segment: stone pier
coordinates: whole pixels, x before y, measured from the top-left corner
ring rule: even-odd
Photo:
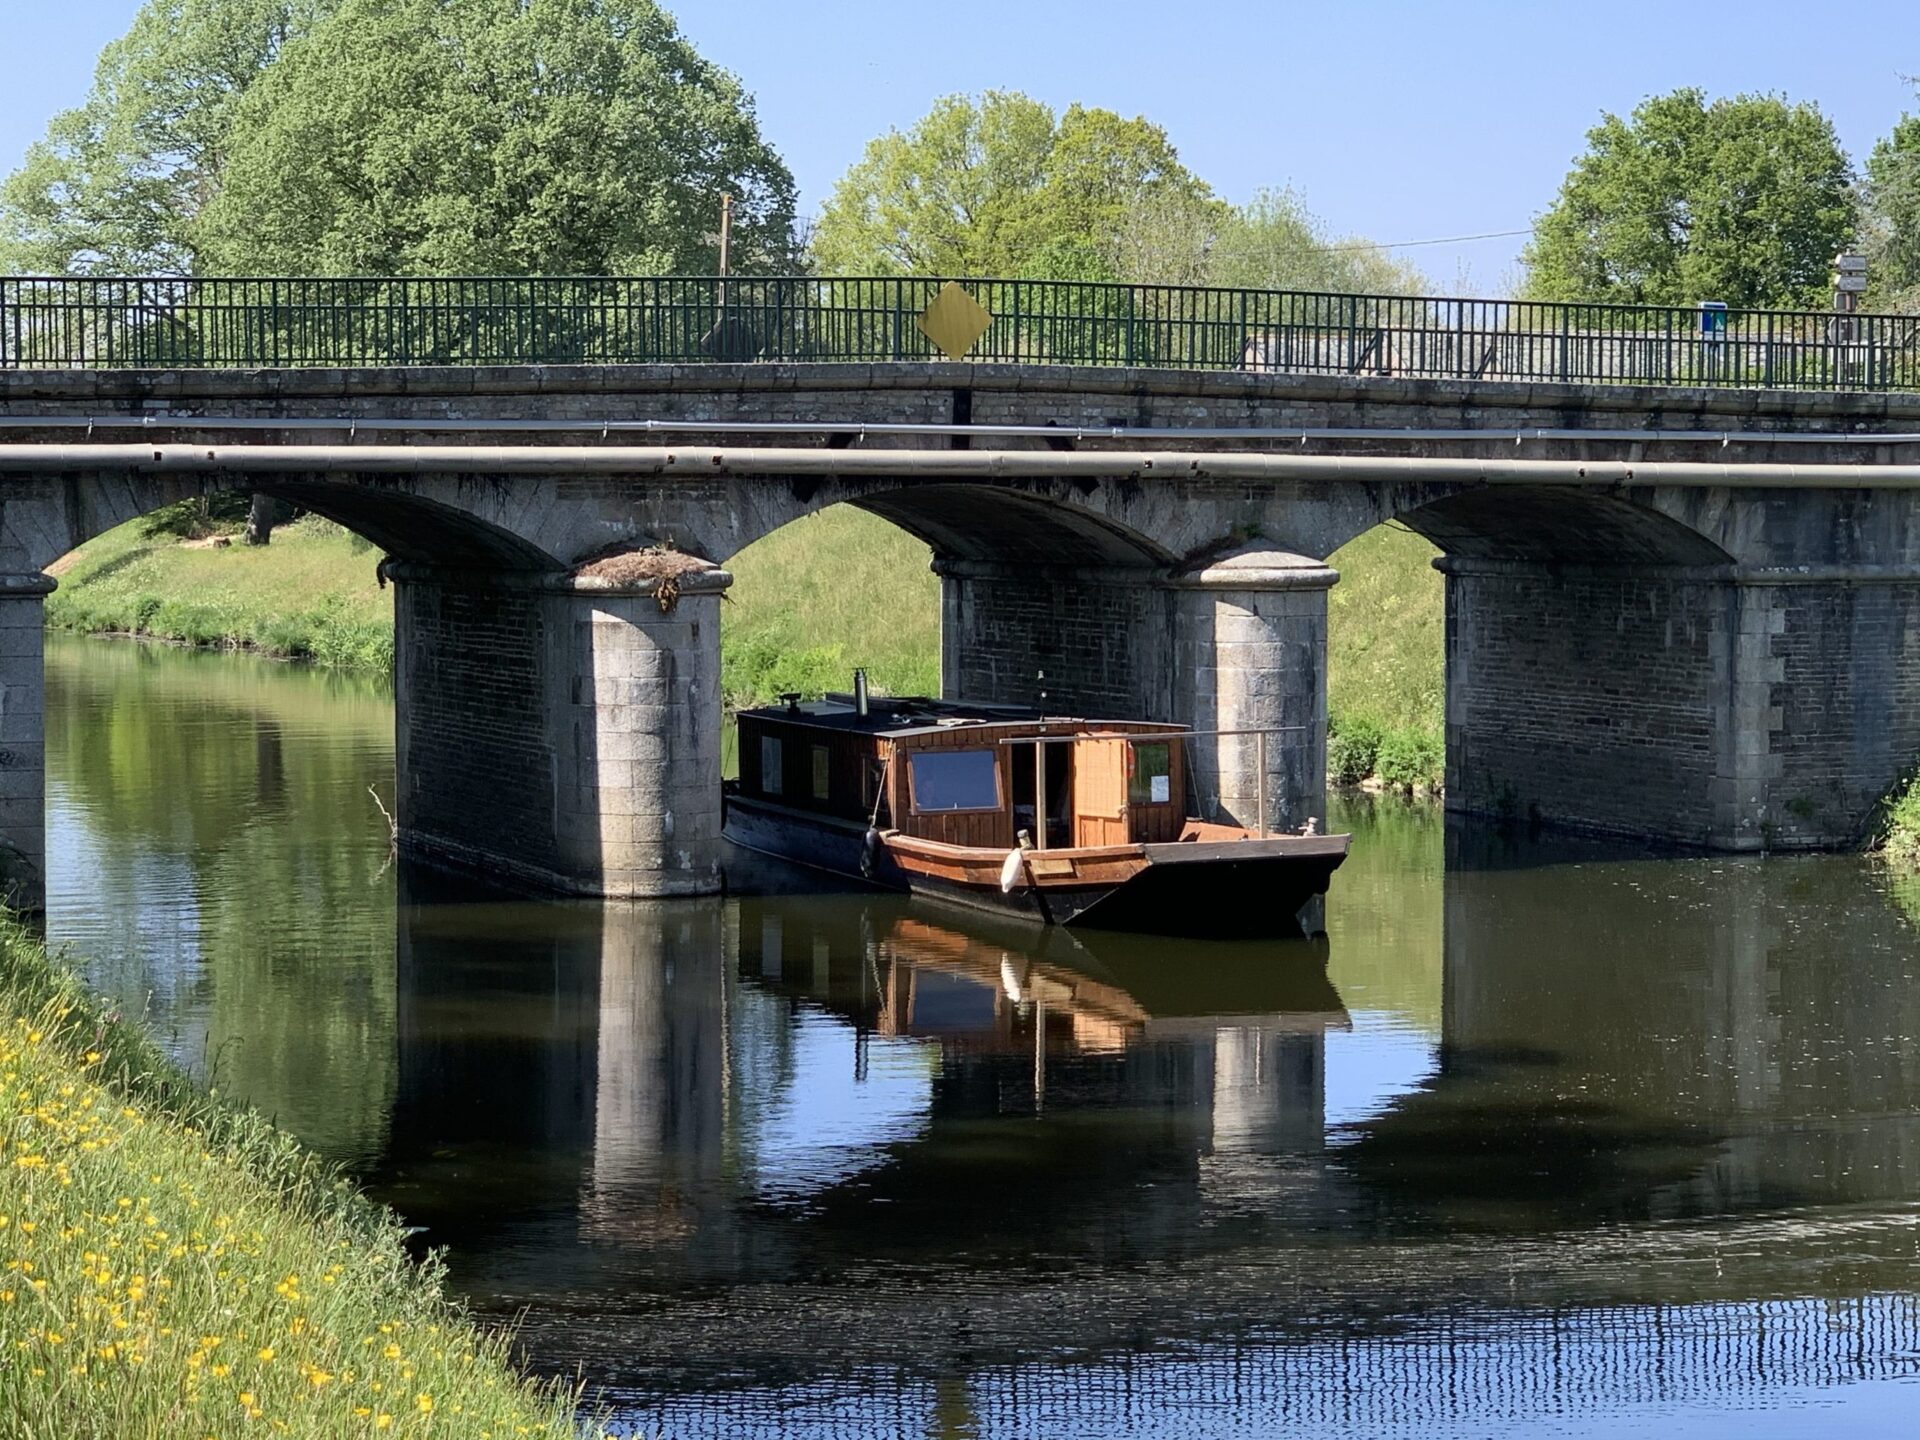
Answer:
[[[174,371],[0,370],[0,848],[6,893],[26,909],[41,903],[45,862],[39,625],[46,569],[97,534],[177,502],[251,491],[338,522],[385,555],[395,585],[400,845],[411,854],[567,894],[633,897],[711,892],[721,886],[719,626],[728,561],[761,538],[840,504],[876,513],[929,545],[942,578],[944,693],[1079,714],[1276,733],[1265,749],[1236,736],[1192,745],[1197,811],[1252,824],[1264,785],[1275,830],[1324,818],[1328,557],[1380,524],[1404,524],[1447,556],[1449,806],[1723,850],[1850,847],[1872,831],[1881,802],[1920,758],[1920,396],[900,361],[892,364],[731,364]],[[667,552],[705,560],[664,587],[629,564]]]
[[[34,913],[44,910],[46,882],[44,695],[44,598],[56,588],[54,579],[37,574],[0,575],[0,901],[21,912]]]
[[[1733,851],[1826,848],[1868,839],[1881,802],[1920,756],[1920,575],[1857,566],[1850,569],[1566,565],[1445,558],[1447,637],[1447,805],[1458,811]]]
[[[721,887],[719,605],[732,577],[713,567],[678,576],[663,599],[661,579],[619,582],[568,574],[450,571],[390,563],[385,571],[395,584],[396,785],[401,847],[416,858],[519,879],[534,888],[584,896],[630,898],[712,893]]]

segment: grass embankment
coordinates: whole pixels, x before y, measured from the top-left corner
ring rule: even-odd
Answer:
[[[224,549],[183,542],[178,514],[163,512],[119,527],[84,546],[55,570],[60,584],[45,606],[49,625],[83,632],[138,634],[209,647],[246,648],[345,668],[384,671],[391,665],[393,650],[391,594],[379,588],[375,572],[380,555],[370,544],[315,516],[277,529],[269,547],[247,547],[235,539]]]
[[[90,543],[69,560],[46,610],[51,624],[72,630],[141,634],[209,646],[243,647],[355,669],[386,670],[392,657],[391,596],[375,583],[373,548],[329,523],[310,516],[276,531],[269,548],[185,546],[176,514],[129,523]],[[736,580],[722,613],[723,689],[729,707],[767,702],[782,692],[846,689],[857,664],[887,693],[938,693],[939,590],[927,547],[881,519],[840,506],[783,528],[729,561]],[[1435,551],[1417,535],[1386,525],[1357,538],[1331,558],[1343,578],[1330,594],[1330,771],[1348,784],[1373,776],[1402,789],[1439,783],[1443,680],[1441,578],[1429,563]]]
[[[1342,577],[1329,594],[1329,775],[1336,783],[1355,784],[1376,778],[1390,788],[1408,791],[1437,788],[1444,774],[1444,579],[1430,564],[1437,550],[1420,535],[1386,524],[1357,537],[1329,558]]]
[[[300,1436],[575,1437],[571,1397],[517,1375],[504,1338],[484,1332],[442,1297],[436,1273],[409,1260],[400,1225],[266,1120],[204,1093],[167,1061],[138,1029],[104,1011],[23,929],[0,919],[0,1379],[0,1415],[7,1435],[29,1440]]]

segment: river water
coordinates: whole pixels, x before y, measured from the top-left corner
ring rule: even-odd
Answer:
[[[1475,837],[1424,808],[1358,803],[1333,817],[1357,836],[1328,904],[1325,941],[1236,946],[1006,930],[744,863],[748,896],[632,907],[514,902],[394,866],[370,785],[391,802],[392,707],[384,686],[254,660],[52,636],[48,638],[50,933],[182,1058],[339,1160],[446,1252],[451,1286],[483,1314],[513,1318],[534,1367],[580,1377],[615,1420],[661,1437],[1035,1437],[1487,1435],[1914,1435],[1920,1428],[1920,908],[1863,858],[1633,858],[1593,845]]]

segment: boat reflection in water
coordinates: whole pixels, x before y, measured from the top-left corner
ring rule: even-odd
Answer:
[[[407,897],[401,908],[400,1096],[378,1190],[449,1251],[452,1282],[484,1309],[524,1316],[519,1336],[540,1368],[586,1375],[615,1414],[659,1434],[1258,1435],[1286,1425],[1337,1435],[1559,1426],[1566,1419],[1775,1403],[1920,1368],[1911,1205],[1912,1162],[1884,1146],[1914,1126],[1864,1126],[1889,1170],[1825,1175],[1785,1214],[1727,1181],[1807,1142],[1737,1116],[1754,1096],[1647,1099],[1606,1080],[1604,1064],[1541,1044],[1584,1023],[1563,1005],[1532,1019],[1506,1000],[1531,994],[1522,946],[1475,916],[1471,876],[1448,926],[1480,948],[1449,983],[1446,1024],[1462,1037],[1418,1074],[1385,1080],[1329,974],[1325,941],[1238,948],[964,925],[890,898],[797,895],[651,906],[502,906]],[[1727,1022],[1725,999],[1661,1018],[1663,1035]],[[1329,1107],[1329,1053],[1346,1041],[1341,1099]]]
[[[537,1367],[583,1381],[630,1428],[665,1437],[1413,1435],[1910,1434],[1920,1346],[1920,888],[1859,857],[1664,859],[1505,842],[1444,826],[1433,808],[1340,802],[1333,823],[1357,836],[1325,914],[1329,945],[1240,945],[985,929],[884,896],[792,894],[631,906],[508,903],[389,868],[389,833],[366,790],[392,781],[393,709],[378,687],[290,666],[48,637],[49,932],[166,1045],[366,1180],[447,1253],[453,1290],[518,1329]]]

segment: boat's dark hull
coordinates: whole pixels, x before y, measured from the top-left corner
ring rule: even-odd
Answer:
[[[1118,883],[1021,885],[1005,892],[996,884],[964,883],[906,865],[884,843],[868,851],[865,829],[853,823],[728,796],[725,833],[735,844],[885,889],[904,892],[976,910],[1056,924],[1195,937],[1280,938],[1301,936],[1300,910],[1327,890],[1331,874],[1345,858],[1347,837],[1321,837],[1315,842],[1286,841],[1286,853],[1272,853],[1278,841],[1220,845],[1160,845],[1143,847],[1147,863]]]

